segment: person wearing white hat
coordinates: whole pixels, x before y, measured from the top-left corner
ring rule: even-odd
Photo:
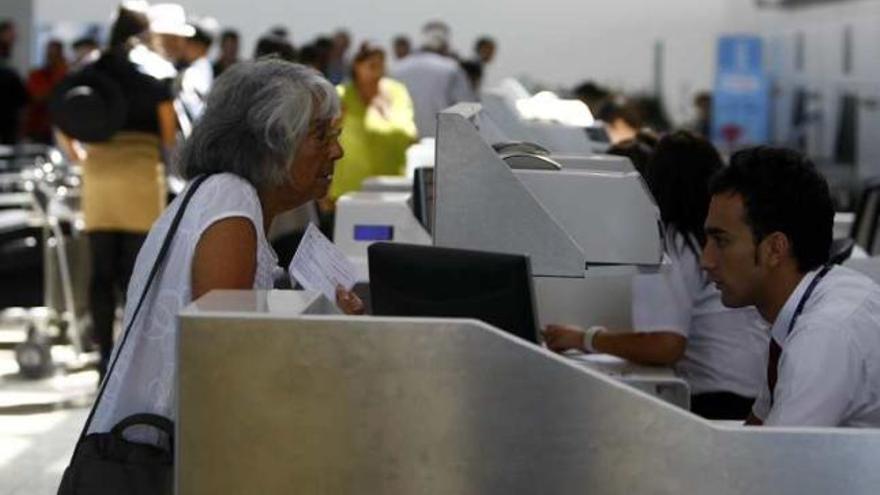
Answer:
[[[214,76],[212,64],[207,56],[210,48],[219,30],[219,24],[214,18],[207,17],[194,19],[191,23],[195,30],[194,36],[186,39],[183,54],[183,62],[189,66],[182,73],[179,98],[190,122],[196,122],[204,110],[205,100],[211,88]]]
[[[186,14],[184,8],[178,4],[170,3],[161,3],[150,6],[148,12],[150,23],[150,30],[157,38],[156,49],[172,64],[177,65],[183,60],[185,48],[186,39],[194,36],[196,31],[194,27],[187,23]]]

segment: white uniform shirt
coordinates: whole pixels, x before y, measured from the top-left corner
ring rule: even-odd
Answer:
[[[265,238],[261,206],[255,189],[243,179],[233,174],[218,174],[208,178],[194,194],[182,219],[167,255],[164,266],[155,280],[131,331],[131,335],[111,375],[89,431],[106,432],[122,419],[136,413],[154,413],[176,421],[176,403],[175,390],[177,336],[179,328],[178,312],[191,301],[191,266],[196,246],[206,228],[225,218],[244,217],[253,223],[257,236],[257,264],[253,289],[272,289],[277,256]],[[185,190],[171,204],[153,226],[137,258],[127,295],[123,330],[127,326],[174,216],[178,209]],[[141,441],[156,442],[157,435],[151,430],[137,432],[132,437]],[[120,335],[114,350],[114,356],[122,340]]]
[[[783,307],[774,323],[771,334],[783,350],[779,361],[775,397],[771,408],[770,393],[766,380],[752,412],[768,426],[827,426],[880,427],[880,287],[867,277],[848,268],[835,266],[819,281],[789,335],[788,329],[798,304],[818,270],[808,273],[801,281]]]
[[[415,122],[420,138],[436,136],[436,117],[439,112],[457,103],[464,101],[476,101],[477,99],[463,71],[454,59],[430,52],[417,52],[406,57],[396,64],[391,72],[391,76],[406,85],[413,102]]]
[[[205,101],[211,89],[213,82],[213,68],[207,57],[201,57],[195,61],[183,72],[181,82],[181,89],[179,97],[186,110],[188,116],[194,124],[199,119],[204,111]]]
[[[744,397],[756,397],[766,380],[766,359],[769,342],[768,325],[754,308],[726,308],[721,301],[720,292],[706,277],[694,252],[686,246],[684,237],[673,230],[668,228],[665,238],[665,252],[670,264],[658,273],[639,273],[632,279],[633,299],[632,316],[634,328],[639,332],[673,331],[687,338],[687,344],[683,358],[675,366],[676,373],[688,382],[694,394],[710,392],[731,392]]]

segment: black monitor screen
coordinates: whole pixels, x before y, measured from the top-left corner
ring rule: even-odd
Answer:
[[[529,260],[526,256],[502,254],[425,246],[385,243],[375,243],[368,248],[371,304],[373,315],[391,316],[453,317],[478,319],[530,342],[536,342],[537,336]]]

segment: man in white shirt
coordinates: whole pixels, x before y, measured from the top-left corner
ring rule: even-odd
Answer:
[[[598,325],[584,329],[573,325],[549,324],[542,334],[548,348],[555,351],[574,349],[611,354],[640,364],[673,366],[676,374],[686,380],[691,390],[691,412],[709,419],[744,420],[750,413],[754,402],[765,382],[766,356],[769,340],[768,326],[754,308],[729,308],[722,305],[721,294],[700,267],[700,254],[704,239],[704,225],[710,200],[709,181],[724,166],[721,156],[710,142],[690,133],[678,131],[662,137],[650,154],[650,173],[646,174],[646,182],[659,208],[663,230],[664,266],[659,270],[640,271],[632,278],[632,331],[612,332]]]
[[[707,237],[701,264],[722,292],[722,302],[728,307],[756,306],[760,314],[772,325],[766,385],[762,389],[746,425],[880,427],[880,287],[868,278],[847,268],[828,265],[834,213],[826,181],[809,161],[794,151],[761,147],[740,151],[731,158],[731,165],[717,176],[711,186],[712,197],[705,228]]]
[[[450,30],[448,26],[442,22],[434,21],[426,24],[422,31],[424,42],[421,50],[402,59],[392,69],[391,76],[405,84],[413,102],[416,126],[420,137],[434,137],[436,133],[436,119],[437,113],[459,102],[466,101],[476,101],[477,99],[464,72],[457,61],[448,55]]]
[[[184,62],[188,64],[181,77],[179,98],[190,122],[195,123],[200,117],[204,111],[205,101],[213,83],[213,67],[207,56],[214,38],[219,29],[219,24],[212,18],[202,18],[191,22],[195,30],[194,35],[186,40],[185,47],[183,53]]]

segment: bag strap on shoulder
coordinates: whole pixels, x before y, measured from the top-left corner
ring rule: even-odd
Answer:
[[[78,440],[74,454],[87,433],[116,364],[131,333],[132,328],[141,309],[153,282],[161,269],[188,204],[196,191],[210,175],[201,175],[195,179],[187,190],[172,221],[154,264],[147,279],[142,292],[124,332],[122,340],[119,345],[111,362]]]

